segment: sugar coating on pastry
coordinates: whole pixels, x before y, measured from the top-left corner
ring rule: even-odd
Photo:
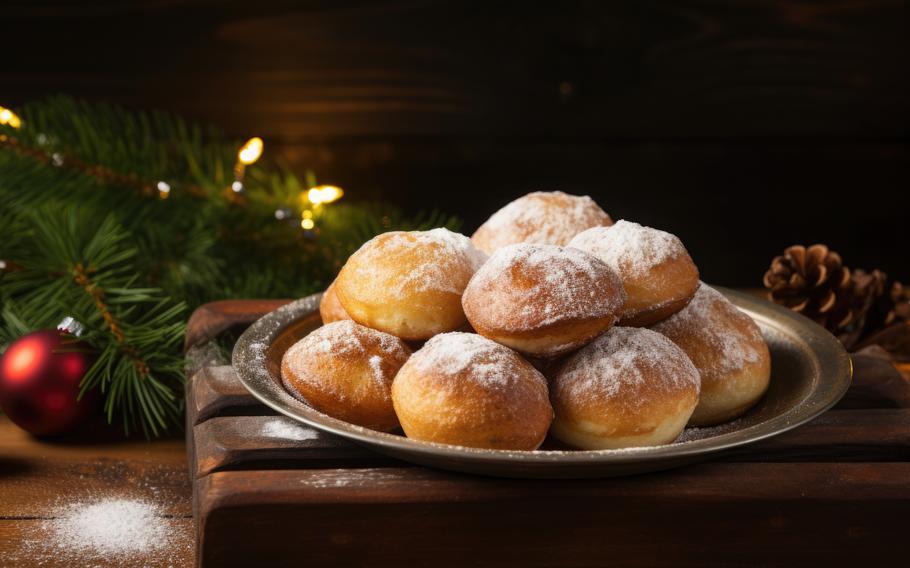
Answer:
[[[562,441],[583,449],[611,449],[671,443],[684,428],[698,400],[700,385],[699,372],[683,350],[659,333],[644,328],[614,327],[567,359],[556,372],[550,387],[556,418],[553,425],[553,434]]]
[[[610,227],[595,227],[579,233],[570,241],[569,246],[586,251],[596,256],[620,273],[636,276],[643,276],[648,274],[651,268],[672,258],[688,254],[682,242],[673,234],[625,220],[620,220]]]
[[[348,319],[327,324],[315,330],[290,347],[284,354],[281,365],[283,382],[288,390],[321,412],[352,423],[384,431],[392,430],[399,425],[391,402],[391,383],[400,368],[412,353],[405,343],[395,336],[362,326]]]
[[[476,334],[453,332],[435,336],[410,358],[397,375],[392,387],[392,398],[403,429],[410,438],[480,448],[526,450],[536,449],[545,438],[552,416],[546,380],[541,373],[514,351]]]
[[[378,235],[366,243],[349,258],[336,281],[336,293],[346,312],[357,322],[410,340],[426,339],[438,333],[454,330],[465,324],[465,318],[460,303],[465,286],[479,266],[486,260],[486,255],[474,247],[468,238],[443,228],[427,231],[391,232]]]
[[[522,242],[544,244],[565,245],[578,233],[591,227],[611,225],[613,220],[590,197],[571,195],[558,190],[551,192],[532,192],[511,202],[492,215],[472,236],[472,240],[477,248],[489,254],[506,245]]]
[[[700,401],[691,419],[691,423],[699,426],[712,425],[738,417],[756,403],[767,389],[770,378],[770,353],[759,327],[749,316],[741,311],[719,292],[702,282],[693,298],[685,308],[653,326],[652,329],[666,336],[682,348],[700,371],[702,383]]]
[[[542,356],[554,356],[581,345],[606,329],[616,320],[625,300],[625,295],[620,278],[611,268],[594,256],[577,249],[552,245],[521,243],[506,246],[497,250],[475,274],[466,288],[462,302],[471,325],[481,334],[528,354]]]
[[[623,220],[610,227],[595,227],[576,235],[570,242],[568,246],[588,252],[606,263],[621,276],[627,295],[627,300],[621,325],[648,325],[664,318],[684,307],[698,287],[698,271],[681,240],[671,233]]]

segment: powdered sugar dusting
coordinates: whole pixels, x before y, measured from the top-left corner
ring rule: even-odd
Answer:
[[[648,329],[625,327],[614,327],[569,358],[557,374],[552,386],[558,398],[566,397],[570,400],[598,400],[602,401],[619,400],[628,405],[640,405],[646,400],[646,391],[655,389],[665,392],[671,392],[695,389],[696,394],[700,387],[699,372],[683,351],[664,336]]]
[[[161,513],[155,504],[125,499],[109,499],[91,503],[76,503],[64,509],[61,516],[51,524],[51,532],[57,544],[64,544],[69,548],[86,549],[103,554],[117,554],[143,552],[167,546],[167,526],[160,517]]]
[[[692,300],[684,309],[665,320],[654,325],[652,329],[667,336],[672,340],[680,336],[693,337],[697,340],[700,348],[706,347],[713,352],[702,357],[693,355],[703,374],[714,376],[722,376],[739,370],[748,364],[758,363],[762,359],[763,349],[756,346],[763,346],[760,330],[747,314],[740,311],[721,294],[706,284],[701,283]]]
[[[520,243],[506,246],[497,250],[472,278],[465,292],[464,301],[469,318],[486,322],[499,329],[526,329],[545,326],[569,319],[606,317],[617,312],[626,298],[617,274],[594,256],[577,249],[550,245]],[[476,309],[467,309],[472,303]]]
[[[510,349],[493,341],[476,334],[460,332],[452,332],[438,335],[429,340],[422,348],[413,355],[407,364],[415,366],[416,372],[429,374],[441,372],[449,377],[465,373],[466,380],[473,381],[486,388],[496,389],[509,387],[519,378],[527,375],[530,364],[522,365],[523,361],[519,355]],[[535,374],[542,382],[546,382],[543,376],[535,370]]]
[[[606,263],[621,275],[640,276],[647,274],[654,267],[670,259],[689,255],[680,240],[672,234],[632,222],[621,220],[611,227],[594,227],[575,236],[570,242],[568,246],[589,252]]]
[[[300,441],[318,439],[318,433],[314,430],[295,423],[286,418],[272,418],[263,424],[260,431],[260,435],[270,438],[274,438],[293,441]]]
[[[389,334],[360,325],[350,320],[342,320],[327,324],[315,330],[290,347],[284,355],[283,364],[295,375],[298,380],[316,384],[321,388],[330,388],[334,383],[340,390],[336,394],[343,398],[344,381],[326,381],[312,372],[314,365],[318,365],[314,357],[331,357],[336,359],[365,357],[373,380],[382,390],[386,390],[399,366],[383,366],[383,360],[388,359],[402,364],[411,353],[402,340]]]
[[[717,436],[734,432],[743,428],[744,424],[743,419],[741,418],[715,426],[702,428],[690,427],[685,429],[673,443],[683,443],[711,438]]]
[[[533,192],[511,202],[496,212],[475,232],[474,239],[479,248],[491,254],[502,246],[521,242],[543,244],[566,245],[576,234],[590,227],[608,225],[612,222],[609,216],[588,196],[577,196],[556,191],[554,192]]]
[[[438,228],[428,231],[398,231],[381,234],[364,244],[349,260],[344,270],[356,271],[356,280],[384,295],[390,295],[394,298],[403,298],[415,293],[431,291],[461,294],[468,279],[486,260],[486,254],[476,249],[469,238],[444,228]],[[414,269],[403,271],[389,269],[403,262]],[[460,279],[459,270],[465,275]]]

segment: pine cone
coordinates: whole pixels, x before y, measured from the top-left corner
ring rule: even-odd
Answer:
[[[782,256],[775,257],[764,277],[764,286],[769,289],[769,298],[774,302],[785,306],[814,320],[839,337],[848,348],[855,344],[863,330],[866,316],[875,299],[884,293],[885,275],[877,270],[870,273],[859,270],[854,273],[844,266],[841,257],[825,245],[816,244],[807,248],[800,245],[788,247]]]

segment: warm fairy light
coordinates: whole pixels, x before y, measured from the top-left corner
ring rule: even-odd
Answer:
[[[234,181],[231,186],[232,191],[236,193],[240,193],[244,190],[243,184],[242,182],[238,180],[239,181]]]
[[[308,218],[304,218],[301,222],[301,227],[306,230],[310,230],[314,228],[315,227],[315,223],[312,219]]]
[[[264,145],[263,140],[257,136],[247,141],[241,148],[238,153],[238,161],[244,165],[250,165],[256,162],[260,157],[263,151]]]
[[[307,198],[313,205],[317,206],[322,204],[334,202],[342,197],[344,193],[342,189],[336,186],[328,185],[324,185],[310,188],[307,193]]]
[[[157,188],[159,193],[159,197],[162,199],[167,199],[171,190],[170,185],[166,182],[160,180],[157,184]]]
[[[0,106],[0,125],[7,125],[13,128],[17,129],[21,127],[21,119],[11,110]]]

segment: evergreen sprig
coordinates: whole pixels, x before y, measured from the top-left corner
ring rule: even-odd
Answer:
[[[276,163],[264,160],[247,169],[242,197],[229,191],[238,144],[214,129],[197,126],[165,112],[133,112],[110,105],[91,104],[58,96],[20,108],[22,128],[0,127],[0,179],[0,257],[7,267],[0,271],[0,348],[25,332],[54,326],[64,317],[73,316],[87,328],[81,339],[95,351],[95,362],[81,383],[82,389],[102,392],[108,421],[118,416],[128,430],[137,427],[152,436],[180,423],[184,358],[180,349],[188,311],[209,300],[249,297],[298,297],[324,288],[350,253],[371,236],[392,229],[417,229],[438,226],[457,228],[457,219],[437,213],[409,217],[390,205],[343,202],[315,209],[318,232],[302,230],[296,220],[307,203],[300,198],[317,180],[309,170],[301,176]],[[154,189],[159,180],[173,188],[165,200]],[[275,212],[282,207],[292,212],[290,220],[276,220]]]

